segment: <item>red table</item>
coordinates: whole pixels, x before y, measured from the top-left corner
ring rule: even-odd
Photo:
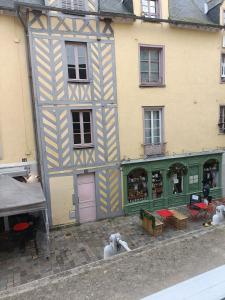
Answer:
[[[193,204],[195,206],[201,209],[207,209],[208,205],[202,202]]]
[[[174,215],[173,214],[170,210],[166,209],[164,209],[156,211],[157,214],[164,218],[170,217]]]
[[[18,223],[13,226],[13,230],[16,232],[21,232],[29,228],[30,226],[30,224],[26,222],[20,222],[22,223]]]

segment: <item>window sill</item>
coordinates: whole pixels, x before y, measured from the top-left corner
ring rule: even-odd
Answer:
[[[140,84],[139,87],[142,88],[155,88],[153,87],[163,88],[167,86],[164,84],[159,84],[155,83],[157,84]]]
[[[93,143],[92,145],[86,145],[88,146],[84,145],[80,146],[74,145],[73,148],[74,150],[78,150],[85,149],[94,148],[94,147]]]
[[[225,80],[220,80],[220,84],[225,84]]]
[[[92,82],[89,80],[68,80],[68,83],[73,84],[89,84]]]
[[[151,20],[151,22],[156,23],[161,23],[160,16],[154,17],[148,16],[144,16],[144,20],[143,20],[145,23],[145,19],[147,21]]]

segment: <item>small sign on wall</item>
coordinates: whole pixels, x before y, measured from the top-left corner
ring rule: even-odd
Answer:
[[[75,217],[75,210],[73,210],[69,212],[69,219],[73,219],[74,221]]]

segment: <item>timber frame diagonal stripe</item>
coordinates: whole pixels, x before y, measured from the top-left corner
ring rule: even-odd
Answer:
[[[30,45],[35,101],[35,105],[39,143],[44,173],[42,177],[47,200],[54,206],[54,199],[51,199],[49,183],[52,176],[67,176],[69,172],[74,178],[74,194],[77,195],[77,174],[95,172],[95,179],[97,219],[115,216],[122,214],[121,182],[119,165],[120,161],[117,103],[114,40],[112,27],[108,21],[103,22],[94,17],[85,18],[59,14],[53,15],[41,15],[31,11],[28,20],[28,28]],[[66,41],[77,43],[83,43],[87,45],[89,79],[86,83],[68,82],[67,57],[65,43]],[[79,111],[90,110],[93,118],[93,147],[82,149],[75,148],[73,142],[73,134],[72,113],[75,110]],[[85,3],[90,10],[97,10],[97,0],[89,0]],[[60,1],[47,0],[48,5],[60,5]]]

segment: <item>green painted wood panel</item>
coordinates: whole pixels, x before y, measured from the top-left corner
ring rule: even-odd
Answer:
[[[124,210],[126,214],[135,214],[139,213],[141,208],[146,209],[153,211],[164,208],[174,207],[188,204],[190,200],[190,195],[194,193],[202,194],[203,166],[205,162],[211,159],[216,159],[219,163],[219,180],[218,187],[211,189],[210,194],[215,200],[222,197],[221,177],[222,159],[222,153],[217,154],[213,154],[190,156],[185,157],[181,158],[166,158],[162,160],[156,161],[140,161],[140,163],[131,164],[122,165],[123,177],[124,203]],[[127,175],[133,170],[137,169],[142,168],[147,172],[148,176],[148,199],[140,202],[128,203],[127,194]],[[183,178],[183,189],[182,193],[174,195],[173,193],[171,179],[167,176],[167,172],[170,166],[175,163],[180,163],[188,168],[188,172]],[[161,198],[157,199],[152,199],[152,172],[157,170],[162,172],[163,176],[163,194]],[[193,183],[189,176],[198,176],[198,182],[196,182],[196,177]]]

